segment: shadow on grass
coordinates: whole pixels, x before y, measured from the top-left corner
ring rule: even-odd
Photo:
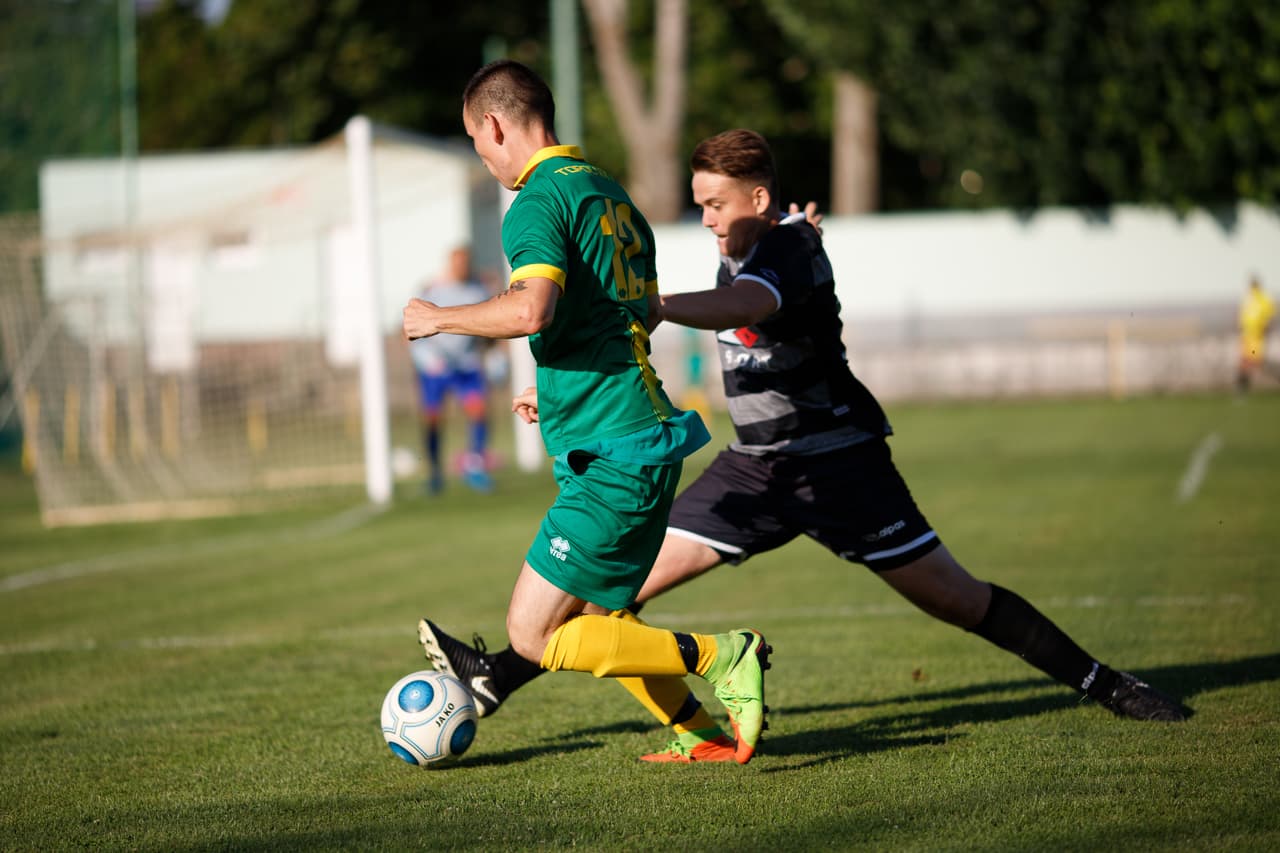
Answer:
[[[1280,654],[1268,654],[1232,661],[1173,665],[1132,671],[1139,677],[1165,692],[1186,701],[1202,692],[1228,687],[1280,680]],[[787,708],[791,713],[803,713],[897,705],[906,703],[965,699],[996,693],[1018,692],[1055,685],[1044,676],[974,685],[945,690],[922,692],[862,702],[832,703]],[[1055,709],[1078,699],[1068,692],[1061,699],[1046,697],[1025,702],[1029,707],[1026,715]]]
[[[542,746],[534,746],[508,750],[502,752],[471,755],[466,756],[465,765],[458,766],[481,767],[502,766],[524,762],[547,755],[559,755],[598,748],[602,745],[598,741],[572,740],[567,738]]]
[[[931,710],[887,715],[846,726],[767,738],[767,754],[778,756],[813,756],[812,760],[779,768],[769,768],[764,772],[780,772],[832,761],[850,754],[864,754],[902,747],[943,744],[964,734],[947,731],[966,724],[995,722],[1060,710],[1071,704],[1086,704],[1070,691],[1055,689],[1053,693],[1004,701],[990,699],[998,694],[1057,687],[1045,678],[1031,678],[908,694],[865,702],[832,703],[786,707],[788,714],[816,713],[937,702],[960,702]],[[1146,669],[1136,674],[1160,689],[1186,701],[1200,693],[1218,689],[1280,680],[1280,654],[1267,654],[1233,661],[1174,665]],[[940,730],[942,734],[919,735]]]
[[[557,755],[599,748],[602,744],[598,738],[602,736],[629,733],[643,733],[657,728],[653,721],[631,720],[584,728],[543,738],[545,745],[526,747],[466,757],[465,765],[472,767],[499,766],[520,763],[547,755]]]
[[[767,755],[806,757],[810,760],[767,769],[763,772],[784,772],[838,760],[846,756],[919,746],[941,745],[966,735],[955,730],[964,725],[995,722],[1034,716],[1088,703],[1043,676],[918,692],[874,700],[781,707],[789,715],[907,706],[903,712],[875,717],[847,726],[765,737]],[[1229,687],[1280,680],[1280,653],[1231,661],[1156,667],[1134,673],[1162,690],[1187,701],[1199,693]],[[519,763],[543,756],[600,748],[599,737],[656,730],[651,721],[630,720],[578,729],[548,738],[546,744],[469,757],[468,766],[497,766]],[[1042,690],[1044,694],[1001,700],[999,694],[1022,693]],[[938,702],[949,703],[929,710],[912,711],[909,706]]]

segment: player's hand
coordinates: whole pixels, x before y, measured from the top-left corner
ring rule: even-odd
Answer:
[[[512,411],[527,424],[537,423],[539,421],[537,395],[536,387],[530,386],[514,398],[512,404]]]
[[[823,214],[819,213],[816,201],[809,201],[805,206],[803,211],[806,220],[820,235],[822,233],[821,223],[823,219]],[[788,211],[789,214],[796,214],[802,212],[797,203],[790,203]]]
[[[436,320],[438,306],[433,303],[417,298],[412,298],[403,310],[403,333],[405,338],[410,341],[420,338],[431,337],[439,332]]]
[[[658,326],[662,323],[665,318],[663,307],[662,297],[659,295],[657,299],[652,299],[649,304],[649,309],[644,326],[647,334],[651,335]]]

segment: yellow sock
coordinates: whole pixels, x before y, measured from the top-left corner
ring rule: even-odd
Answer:
[[[589,672],[598,677],[643,675],[650,676],[670,675],[683,676],[687,672],[674,633],[642,624],[600,615],[583,615],[570,620],[555,631],[544,652],[541,662],[543,669]],[[699,640],[699,663],[701,667],[703,644]]]
[[[709,635],[692,633],[688,635],[693,638],[698,648],[698,659],[694,673],[700,676],[705,676],[717,658],[718,650],[716,635]]]
[[[675,676],[655,676],[639,677],[618,677],[617,682],[629,692],[663,725],[671,725],[674,717],[683,707],[690,691],[682,678]],[[688,725],[688,721],[676,725]]]
[[[672,725],[672,720],[683,708],[691,692],[682,678],[671,676],[650,676],[646,677],[621,677],[616,680],[664,725]],[[673,726],[677,734],[694,729],[704,729],[717,725],[701,705],[692,717]],[[611,617],[635,624],[646,625],[636,614],[624,609],[612,612]]]
[[[700,705],[694,715],[682,722],[673,724],[672,729],[677,735],[695,732],[705,733],[710,729],[723,734],[720,724],[713,719],[704,706]],[[708,739],[704,734],[704,739]]]

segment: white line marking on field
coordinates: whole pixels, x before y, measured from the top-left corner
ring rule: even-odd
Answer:
[[[290,634],[275,635],[255,633],[226,635],[144,637],[101,642],[94,638],[68,638],[8,644],[0,644],[0,656],[65,652],[89,652],[103,650],[221,649],[277,643],[295,643],[298,637]],[[416,627],[371,627],[321,630],[308,635],[317,639],[348,641],[358,636],[375,639],[417,637]]]
[[[0,644],[0,657],[30,654],[124,650],[213,649],[297,642],[297,634],[243,633],[225,635],[138,637],[103,641],[90,637],[70,637],[6,644]],[[851,617],[899,616],[918,612],[916,608],[905,603],[849,605],[830,607],[803,607],[769,610],[646,612],[646,616],[658,624],[688,620],[715,620],[734,624],[760,619],[799,621],[846,621]],[[1053,597],[1042,600],[1044,605],[1055,610],[1147,607],[1160,609],[1217,608],[1230,609],[1252,606],[1256,601],[1248,596],[1231,593],[1222,595],[1180,596],[1145,596],[1134,599],[1093,596]],[[375,639],[416,637],[416,627],[366,625],[317,630],[306,635],[314,639],[344,642],[362,638]],[[497,623],[477,626],[496,636],[501,630]]]
[[[1179,503],[1186,503],[1195,497],[1207,473],[1210,460],[1223,446],[1223,441],[1219,433],[1213,431],[1203,439],[1196,447],[1192,453],[1186,470],[1179,485],[1177,497]]]
[[[364,504],[323,519],[283,530],[213,538],[194,542],[177,543],[62,563],[0,579],[0,594],[64,580],[156,563],[239,550],[259,548],[269,544],[300,539],[325,538],[350,531],[385,511],[387,507],[374,504]]]

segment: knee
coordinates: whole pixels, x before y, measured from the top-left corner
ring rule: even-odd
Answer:
[[[991,598],[991,589],[988,583],[971,578],[972,583],[966,585],[961,589],[957,589],[948,600],[946,614],[942,618],[949,623],[966,630],[972,629],[982,621],[989,607]]]
[[[972,577],[944,548],[940,548],[915,563],[884,573],[884,578],[897,591],[922,610],[933,617],[966,630],[976,626],[985,616],[991,597],[990,584]]]
[[[537,663],[541,661],[550,637],[523,623],[514,615],[509,613],[507,619],[507,630],[509,643],[514,651],[527,660]]]

